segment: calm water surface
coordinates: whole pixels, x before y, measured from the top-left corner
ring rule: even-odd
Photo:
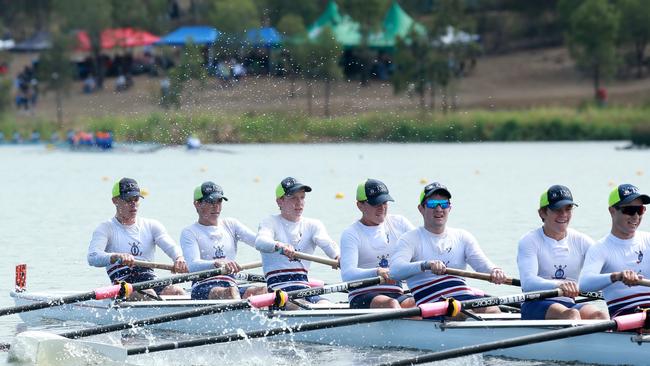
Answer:
[[[213,180],[222,186],[229,201],[225,203],[222,215],[235,217],[254,229],[262,218],[277,211],[274,200],[274,188],[283,177],[291,175],[312,186],[313,192],[308,194],[305,216],[321,219],[337,242],[344,228],[359,217],[354,202],[355,186],[366,177],[381,179],[387,184],[395,201],[390,208],[391,212],[404,215],[417,225],[422,224],[416,205],[424,181],[439,180],[448,186],[453,196],[453,208],[448,225],[467,229],[477,237],[487,255],[510,275],[516,277],[516,245],[519,237],[540,224],[536,211],[540,193],[551,184],[564,184],[571,188],[580,207],[575,210],[572,226],[598,239],[609,231],[610,221],[606,208],[608,194],[616,183],[630,182],[650,192],[650,151],[623,151],[615,149],[621,142],[565,143],[391,144],[241,145],[219,146],[233,153],[204,152],[190,153],[181,148],[170,148],[149,154],[109,153],[76,153],[48,150],[41,146],[0,146],[0,293],[7,294],[13,287],[14,265],[28,263],[28,288],[34,290],[65,289],[86,291],[108,281],[103,269],[88,267],[85,259],[88,242],[95,226],[115,213],[109,195],[114,181],[125,176],[135,178],[148,193],[141,205],[141,216],[159,219],[176,239],[182,229],[197,219],[192,203],[193,188],[205,180]],[[273,343],[273,347],[261,347],[259,343],[212,347],[135,357],[132,363],[150,365],[210,364],[222,357],[234,363],[246,358],[245,364],[298,364],[363,365],[415,355],[410,351],[361,350]],[[22,323],[17,316],[0,317],[0,342],[10,342]],[[339,281],[338,272],[316,264],[312,268],[315,276],[327,281]],[[504,360],[477,357],[447,363],[456,365],[503,364]],[[511,293],[517,289],[473,283],[494,294]],[[240,248],[241,262],[257,260],[257,254],[245,245]],[[8,294],[0,297],[0,307],[13,305]],[[506,361],[506,363],[530,366],[543,363]],[[58,330],[75,325],[46,325]],[[5,356],[0,353],[0,366],[6,363]],[[640,229],[650,229],[646,220]],[[158,260],[168,261],[163,253]],[[345,197],[337,200],[337,193]]]

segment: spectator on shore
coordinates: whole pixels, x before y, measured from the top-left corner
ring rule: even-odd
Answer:
[[[41,140],[41,136],[39,132],[35,130],[31,132],[30,138],[30,142],[33,143],[39,143]]]
[[[94,92],[96,90],[97,86],[95,79],[92,73],[89,73],[83,82],[83,93],[86,94],[90,94]]]
[[[22,143],[23,141],[22,137],[18,131],[15,131],[12,136],[12,143],[17,144]]]
[[[115,84],[115,91],[118,92],[124,91],[128,88],[127,84],[127,80],[124,74],[120,74],[117,78]]]
[[[5,137],[4,133],[0,131],[0,143],[4,143],[5,141]]]

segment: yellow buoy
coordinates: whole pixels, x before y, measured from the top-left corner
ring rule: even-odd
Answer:
[[[204,166],[200,168],[201,173],[202,172],[206,172],[207,170],[208,169]]]
[[[335,196],[336,199],[342,199],[344,198],[344,194],[341,192],[337,192]]]
[[[421,183],[419,184],[425,184],[427,183],[427,179],[423,178],[421,178],[419,182]]]
[[[478,170],[479,169],[475,170],[474,174],[476,175],[480,175],[480,171]]]
[[[103,180],[101,181],[109,181],[110,179],[111,178],[107,176],[103,176],[101,179]]]
[[[254,180],[255,183],[259,183],[261,181],[260,177],[255,177]]]
[[[608,183],[608,186],[611,187],[615,185],[615,183],[614,182],[610,180]]]
[[[144,198],[145,197],[149,195],[149,193],[148,189],[144,188],[142,188],[141,190],[141,194]]]
[[[637,176],[641,176],[645,173],[641,170],[638,170],[636,173]]]

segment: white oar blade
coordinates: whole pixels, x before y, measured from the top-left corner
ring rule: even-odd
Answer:
[[[43,366],[69,366],[95,364],[109,365],[116,364],[125,364],[127,353],[125,348],[96,342],[72,340],[51,333],[36,331],[28,331],[18,335],[10,349],[9,360]]]

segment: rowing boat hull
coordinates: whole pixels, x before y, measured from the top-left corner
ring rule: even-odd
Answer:
[[[496,320],[441,323],[429,320],[400,319],[285,335],[284,339],[316,343],[360,347],[398,347],[436,351],[538,333],[547,330],[590,322]],[[607,332],[491,352],[487,354],[525,359],[565,361],[612,365],[626,364],[633,365],[647,365],[649,346],[645,344],[640,345],[632,340],[633,334]],[[384,310],[375,309],[369,310],[330,309],[326,310],[306,310],[269,313],[265,311],[242,310],[153,325],[152,328],[188,333],[213,334],[229,333],[240,330],[248,331],[315,321]],[[108,299],[72,304],[19,314],[28,325],[38,324],[43,318],[104,324],[140,319],[222,302],[216,301],[181,301],[147,302],[112,304]],[[19,305],[53,298],[44,293],[10,293]]]

